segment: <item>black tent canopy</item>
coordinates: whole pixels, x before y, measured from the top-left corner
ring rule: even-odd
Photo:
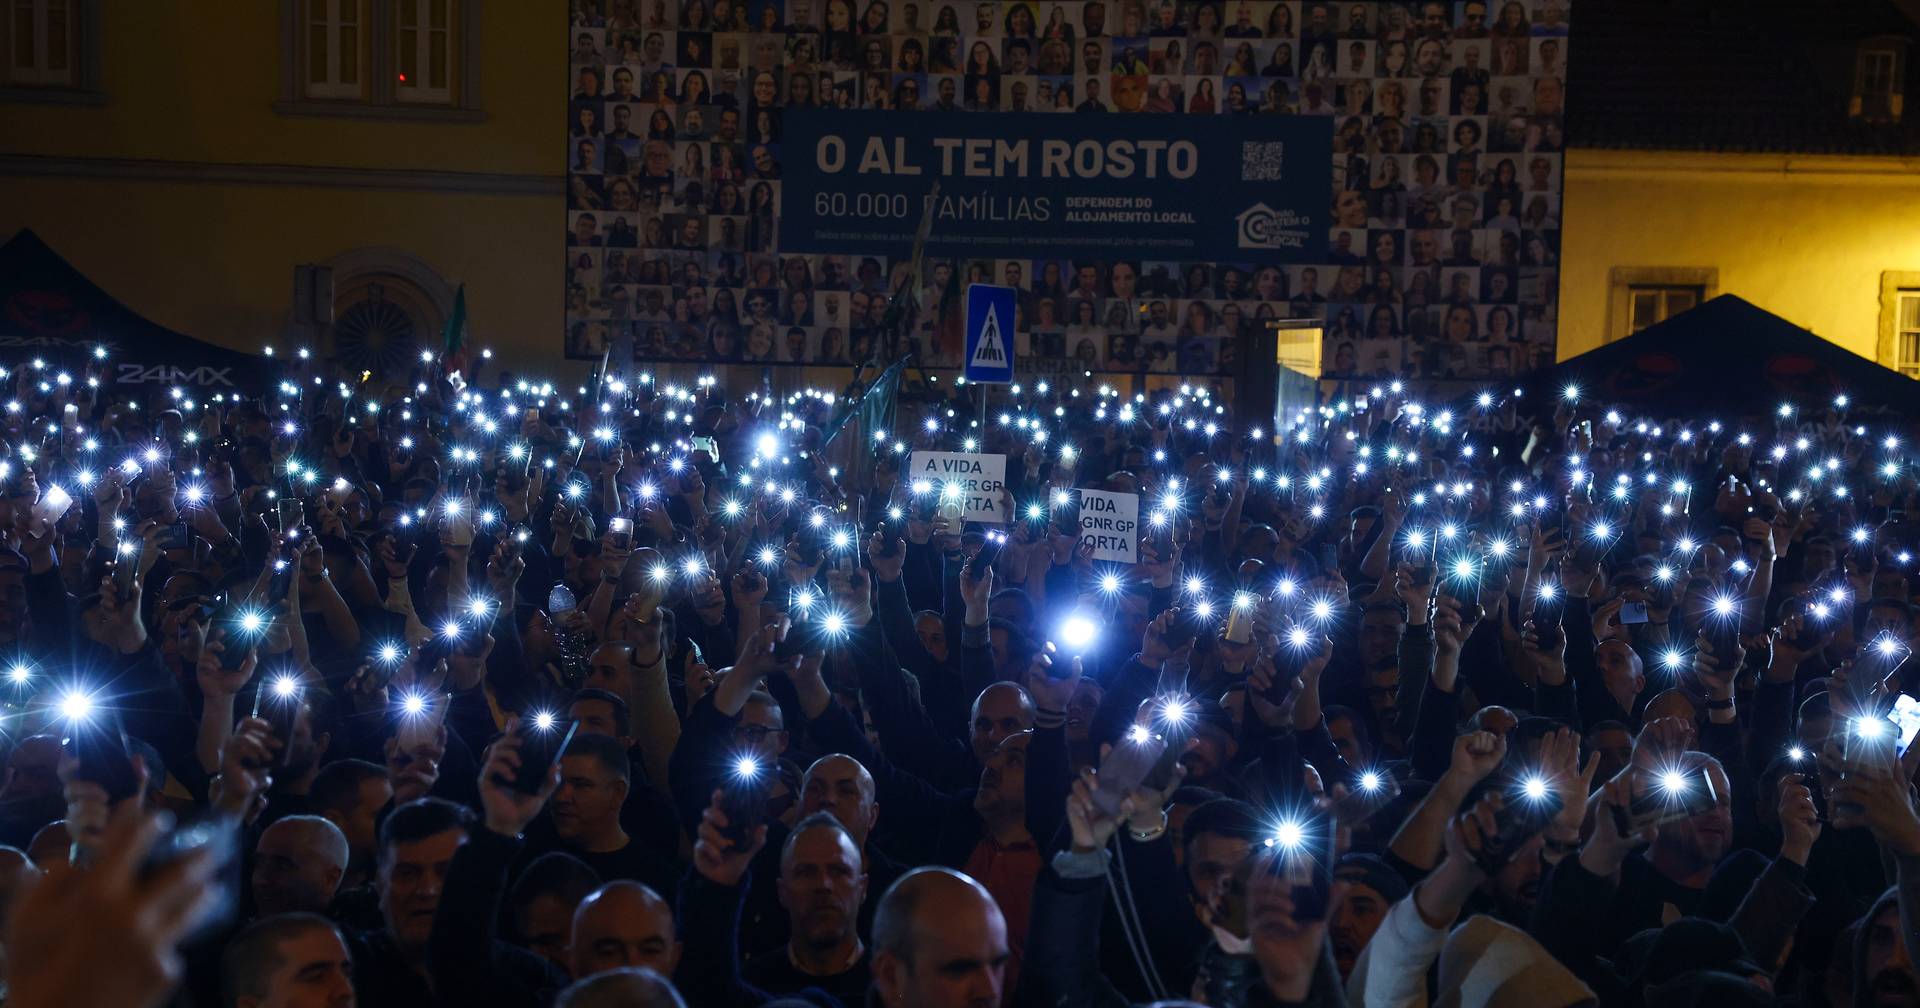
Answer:
[[[256,393],[266,380],[268,358],[218,346],[166,328],[136,313],[88,279],[29,229],[22,229],[0,249],[0,361],[12,365],[37,359],[78,371],[101,345],[109,352],[102,378],[126,389],[149,383],[195,387],[207,392],[242,389]]]
[[[1538,395],[1557,396],[1569,385],[1604,401],[1628,403],[1652,413],[1686,414],[1719,413],[1728,417],[1763,414],[1788,401],[1808,406],[1844,393],[1862,408],[1911,409],[1920,391],[1920,383],[1829,342],[1734,295],[1723,295],[1626,338],[1569,359],[1537,375],[1532,382]]]

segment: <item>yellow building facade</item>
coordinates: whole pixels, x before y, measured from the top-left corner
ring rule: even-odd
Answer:
[[[1642,322],[1665,313],[1664,292],[1733,293],[1860,356],[1913,373],[1919,362],[1903,356],[1901,302],[1920,302],[1920,158],[1575,149],[1568,154],[1562,256],[1558,356],[1564,360],[1636,330],[1636,294]]]
[[[267,0],[220,4],[108,4],[95,0],[31,0],[0,34],[8,62],[0,82],[0,239],[28,226],[96,283],[158,323],[214,343],[245,349],[285,342],[296,317],[295,272],[303,263],[330,267],[336,319],[373,300],[398,310],[360,313],[362,336],[386,339],[405,327],[425,345],[436,343],[458,285],[465,283],[471,341],[494,348],[505,365],[559,363],[565,62],[559,38],[565,15],[557,4],[498,0]]]

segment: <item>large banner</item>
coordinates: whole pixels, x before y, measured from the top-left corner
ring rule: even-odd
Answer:
[[[945,369],[963,364],[963,291],[976,282],[1019,288],[1013,347],[1023,375],[1065,373],[1233,375],[1242,371],[1237,337],[1287,319],[1321,323],[1327,377],[1489,380],[1552,364],[1556,337],[1570,0],[987,0],[962,4],[858,0],[569,0],[565,348],[569,356],[647,362],[845,365],[866,360],[880,340],[889,294],[909,273],[908,242],[934,178],[942,192],[911,341],[921,364]]]
[[[785,121],[786,174],[780,209],[783,244],[792,251],[910,254],[923,212],[931,204],[930,254],[1031,258],[1179,258],[1269,263],[1318,262],[1325,254],[1333,124],[1322,116],[1194,117],[1170,133],[1165,119],[1138,116],[1008,113],[989,116],[901,116],[879,111],[790,110]]]

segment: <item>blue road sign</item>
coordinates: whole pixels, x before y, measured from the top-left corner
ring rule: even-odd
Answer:
[[[1015,319],[1016,290],[1011,287],[976,283],[968,286],[965,310],[965,377],[968,382],[984,384],[1008,384],[1014,379],[1013,326]]]

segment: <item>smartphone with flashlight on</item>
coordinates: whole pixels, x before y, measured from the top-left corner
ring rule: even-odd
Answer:
[[[1416,532],[1411,534],[1402,542],[1400,562],[1410,568],[1410,575],[1414,585],[1430,585],[1435,581],[1437,570],[1435,555],[1437,534]]]
[[[286,602],[291,586],[296,561],[289,556],[274,556],[271,561],[274,569],[269,581],[267,596],[270,605],[278,606]]]
[[[719,809],[727,820],[727,826],[719,832],[735,850],[742,849],[751,843],[754,830],[761,825],[774,776],[773,769],[757,756],[742,754],[734,758],[720,784]]]
[[[1531,618],[1540,647],[1551,651],[1560,647],[1564,639],[1564,629],[1562,621],[1565,610],[1565,594],[1557,584],[1544,583],[1536,591]]]
[[[129,753],[127,739],[117,714],[111,711],[90,708],[69,720],[65,745],[76,761],[75,778],[97,784],[106,792],[110,805],[134,797],[138,789],[138,778]]]
[[[623,515],[609,516],[608,523],[608,531],[614,545],[621,549],[630,549],[632,544],[633,519]]]
[[[1081,509],[1081,499],[1077,490],[1056,491],[1048,509],[1046,520],[1056,534],[1078,537],[1082,532]]]
[[[1645,827],[1662,825],[1709,811],[1718,805],[1719,796],[1710,774],[1701,766],[1687,769],[1670,769],[1654,773],[1638,773],[1632,782],[1632,795],[1626,810],[1610,805],[1616,826],[1623,837]]]
[[[223,607],[214,620],[214,625],[222,631],[222,649],[218,655],[220,667],[225,671],[236,671],[242,666],[260,634],[266,629],[267,619],[261,611],[249,609],[234,601]]]
[[[1258,597],[1246,590],[1239,590],[1233,594],[1223,635],[1225,641],[1235,644],[1248,644],[1251,640],[1255,621],[1258,614]]]
[[[304,521],[304,508],[301,502],[295,499],[283,498],[277,502],[276,514],[279,532],[284,536],[297,530]]]
[[[984,539],[980,548],[968,565],[973,571],[984,571],[991,567],[1001,554],[1008,539],[1004,532],[990,529],[984,533]]]
[[[1486,838],[1481,849],[1475,853],[1475,858],[1487,875],[1495,874],[1534,836],[1544,831],[1565,806],[1558,793],[1539,778],[1527,778],[1505,795],[1505,802],[1496,814],[1494,835]]]
[[[1375,770],[1365,770],[1354,774],[1347,784],[1346,794],[1333,803],[1329,811],[1335,821],[1344,826],[1355,826],[1366,821],[1397,798],[1403,792],[1400,783],[1391,773]]]
[[[522,720],[516,731],[521,743],[519,750],[519,765],[511,782],[514,789],[526,794],[537,794],[549,779],[551,768],[564,754],[580,725],[576,719],[559,720],[552,713],[540,712]]]
[[[410,696],[402,699],[396,739],[401,752],[408,753],[423,746],[433,746],[439,744],[439,733],[450,705],[451,695],[444,693],[424,696]]]
[[[1731,664],[1740,651],[1739,632],[1741,620],[1737,612],[1725,614],[1708,611],[1698,634],[1704,639],[1711,650],[1711,655],[1724,673],[1734,671]]]
[[[1619,621],[1624,625],[1631,625],[1646,624],[1649,620],[1649,605],[1647,601],[1641,600],[1628,600],[1623,602],[1619,614]]]
[[[301,684],[296,677],[284,674],[257,685],[251,715],[268,723],[270,734],[281,742],[281,747],[270,755],[269,767],[276,769],[284,768],[289,758],[293,732],[298,713],[303,702]]]
[[[1251,864],[1258,862],[1263,870],[1288,888],[1293,919],[1302,922],[1323,920],[1329,915],[1333,864],[1336,860],[1333,822],[1318,816],[1300,821],[1282,821],[1266,843],[1265,851],[1256,850],[1245,862]]]
[[[1123,799],[1142,784],[1160,761],[1167,748],[1167,738],[1149,726],[1137,723],[1130,726],[1119,742],[1111,747],[1099,767],[1094,788],[1090,797],[1096,807],[1109,816],[1118,814]]]
[[[145,546],[144,541],[137,537],[129,536],[120,542],[116,549],[116,556],[112,576],[113,583],[122,600],[126,600],[129,596],[140,564]]]
[[[51,523],[58,522],[72,506],[73,499],[69,493],[58,485],[50,485],[33,505],[32,513],[35,518]]]

